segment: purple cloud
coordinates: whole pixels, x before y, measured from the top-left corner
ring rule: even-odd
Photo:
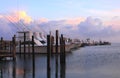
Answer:
[[[66,23],[67,20],[51,21],[44,22],[33,21],[28,24],[24,23],[24,21],[20,20],[17,22],[12,22],[7,19],[3,18],[0,18],[0,27],[1,25],[0,32],[0,36],[5,38],[7,39],[11,38],[14,34],[16,34],[17,31],[28,30],[33,31],[42,32],[46,34],[48,34],[50,30],[51,31],[55,32],[56,28],[57,29],[66,36],[68,37],[75,38],[86,39],[86,38],[103,39],[107,39],[105,40],[109,39],[110,41],[110,39],[115,41],[119,38],[120,31],[116,31],[111,27],[113,26],[104,26],[102,20],[98,18],[96,18],[88,17],[87,19],[82,22],[81,22],[78,24],[77,25],[69,24]],[[117,39],[113,39],[113,38],[117,38]]]

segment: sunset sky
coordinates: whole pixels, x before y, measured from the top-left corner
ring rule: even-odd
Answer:
[[[0,24],[1,28],[0,29],[2,34],[0,34],[2,36],[8,33],[5,31],[7,30],[11,32],[16,31],[14,27],[16,27],[14,25],[18,24],[22,19],[22,23],[26,26],[30,26],[28,27],[32,29],[34,28],[37,31],[42,28],[43,29],[47,32],[47,31],[54,30],[58,29],[59,30],[65,34],[70,36],[71,37],[83,39],[87,38],[104,40],[108,40],[112,42],[120,42],[120,0],[1,0],[0,5]]]

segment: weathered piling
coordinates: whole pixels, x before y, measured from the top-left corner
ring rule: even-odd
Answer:
[[[51,64],[50,60],[51,56],[51,40],[50,35],[47,35],[47,78],[51,78],[51,67],[50,62]]]
[[[64,66],[66,62],[66,58],[65,45],[65,41],[63,37],[63,35],[61,36],[62,38],[62,43],[63,47],[62,45],[63,49],[62,53],[64,53],[62,55],[64,56],[62,56],[63,58],[63,62]]]
[[[58,78],[58,38],[59,34],[57,29],[56,32],[56,45],[55,46],[56,50],[55,48],[56,56],[56,60],[55,58],[56,64],[56,70],[55,77]]]
[[[7,44],[8,43],[4,42],[4,47],[5,51],[7,48]]]
[[[23,41],[24,47],[24,56],[25,58],[26,48],[26,33],[24,31],[24,43]]]
[[[54,38],[55,37],[51,36],[51,56],[53,54],[53,50]]]
[[[66,74],[66,58],[65,45],[65,40],[63,40],[63,48],[64,46],[63,50],[64,48],[63,52],[64,50],[63,55],[63,59],[64,63],[61,65],[62,73],[61,71],[62,75],[62,78],[65,78]]]
[[[30,55],[30,40],[28,43],[28,52]]]
[[[33,68],[32,66],[33,70],[33,76],[32,74],[33,78],[35,77],[35,56],[34,43],[34,36],[32,36],[32,64]]]
[[[62,41],[62,37],[60,37],[60,78],[62,78],[62,68],[61,65],[62,67],[63,55],[63,50]]]
[[[61,35],[60,42],[60,78],[65,78],[65,66],[66,68],[65,63],[65,41],[63,37],[63,35]]]
[[[21,56],[21,39],[19,42],[19,52]]]
[[[9,45],[10,47],[9,46],[10,54],[12,53],[12,43],[11,40]]]
[[[3,37],[1,37],[1,42],[0,40],[1,43],[1,47],[0,45],[2,51],[3,49]]]
[[[13,46],[13,60],[16,60],[16,37],[15,34],[12,40]]]

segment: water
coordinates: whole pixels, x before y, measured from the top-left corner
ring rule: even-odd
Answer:
[[[67,54],[66,59],[66,78],[120,78],[120,44],[113,44],[110,46],[94,46],[81,48],[69,54]],[[2,72],[2,76],[0,76],[0,77],[5,78],[47,78],[47,68],[46,70],[47,64],[46,60],[47,61],[46,55],[35,55],[35,76],[33,76],[32,65],[32,60],[30,56],[27,56],[25,61],[22,55],[22,57],[18,56],[17,57],[16,63],[13,63],[13,61],[1,61],[0,64],[0,69]],[[55,58],[56,57],[52,56],[51,61],[51,78],[55,78]]]

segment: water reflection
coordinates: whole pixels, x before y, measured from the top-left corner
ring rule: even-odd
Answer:
[[[80,48],[79,50],[75,51],[72,53],[67,55],[66,58],[66,66],[64,63],[60,65],[59,63],[58,68],[59,72],[58,76],[60,76],[57,78],[102,78],[120,78],[120,46],[105,46],[99,47],[100,46],[96,47],[92,47]],[[41,55],[37,54],[36,56],[35,54],[35,65],[33,66],[32,56],[29,55],[25,57],[25,60],[23,55],[20,56],[18,55],[15,62],[8,60],[10,61],[0,61],[0,78],[47,78],[47,64],[46,59],[47,61],[47,56],[45,55]],[[51,59],[51,78],[55,78],[55,60],[55,56],[52,56]],[[60,64],[60,61],[59,62]]]
[[[12,75],[13,73],[13,78],[16,78],[16,61],[14,61],[13,64],[13,70]]]
[[[66,76],[65,72],[66,74],[65,69],[66,71],[66,65],[63,63],[62,65],[61,63],[60,74],[60,78],[67,78],[64,76]]]
[[[3,72],[1,68],[0,71],[0,78],[3,78]]]

